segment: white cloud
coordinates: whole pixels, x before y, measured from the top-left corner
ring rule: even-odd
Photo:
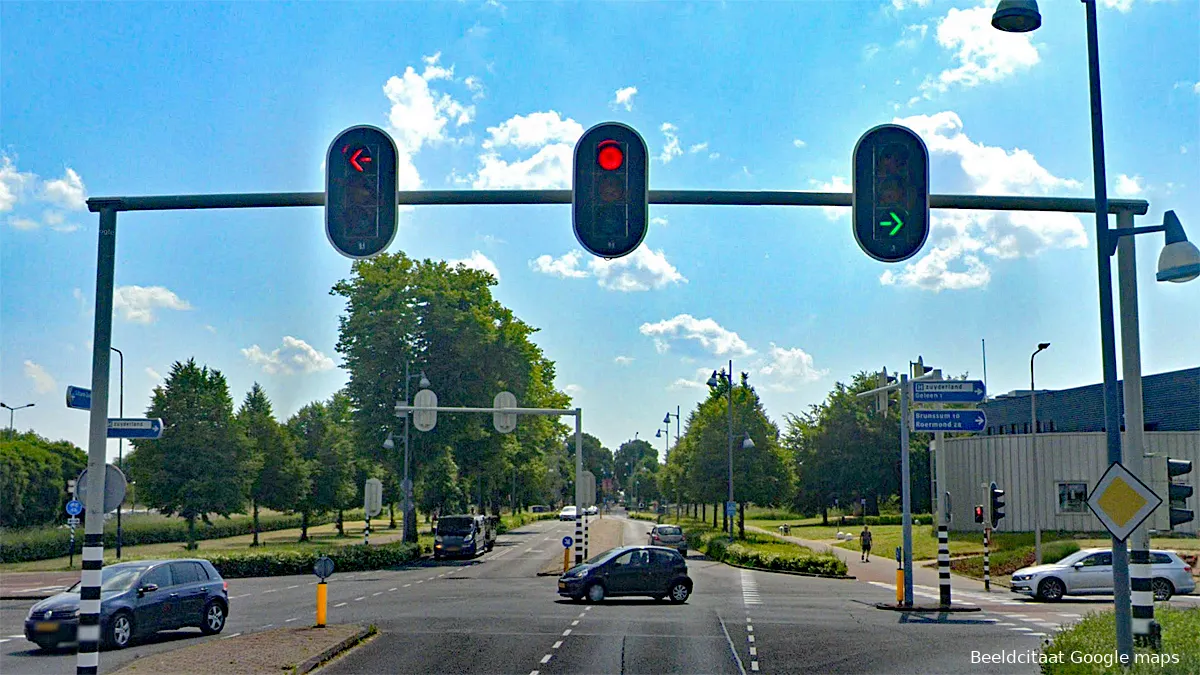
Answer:
[[[39,394],[46,394],[51,392],[58,388],[56,381],[41,365],[37,364],[30,360],[24,360],[24,372],[26,376],[31,379],[33,383],[34,391]]]
[[[574,384],[568,384],[564,386],[563,391],[567,394],[573,397],[577,396],[583,393],[584,389],[580,385]]]
[[[929,6],[932,0],[892,0],[892,5],[895,10],[903,10],[914,6],[923,8]]]
[[[714,153],[710,153],[708,157],[710,160],[714,160],[720,158],[720,154],[715,152]]]
[[[441,53],[423,57],[424,69],[420,75],[410,65],[402,75],[389,78],[382,89],[391,103],[388,117],[390,129],[399,151],[398,162],[399,190],[419,189],[422,180],[411,158],[426,144],[453,141],[446,128],[452,124],[456,128],[469,124],[475,115],[475,107],[464,105],[448,94],[436,91],[430,87],[430,82],[453,77],[453,66],[446,68],[439,64]]]
[[[9,216],[7,220],[8,224],[14,228],[20,230],[31,230],[36,229],[41,226],[38,221],[24,217],[16,216]]]
[[[669,225],[669,220],[665,217],[659,216],[655,216],[650,218],[650,224],[654,226],[662,226],[664,227]]]
[[[631,86],[618,89],[615,93],[615,99],[609,105],[615,109],[619,106],[623,106],[627,111],[631,111],[633,106],[633,97],[639,92],[636,87]]]
[[[684,378],[677,378],[672,384],[667,387],[670,390],[693,389],[706,389],[707,387],[704,380],[691,380]]]
[[[335,367],[332,359],[324,355],[303,340],[290,336],[285,336],[281,347],[267,353],[256,344],[241,350],[242,354],[253,364],[257,365],[267,374],[290,374],[297,372],[310,373],[329,370]]]
[[[660,289],[674,283],[687,283],[687,279],[668,261],[662,251],[654,251],[647,246],[640,246],[628,255],[611,261],[593,257],[589,262],[590,273],[596,277],[600,286],[605,289],[623,292],[647,291],[653,289]]]
[[[877,55],[881,48],[878,44],[874,43],[866,45],[863,49],[863,54],[864,58],[868,60],[872,59],[876,55]]]
[[[677,134],[677,127],[669,122],[661,125],[660,129],[666,138],[666,142],[658,159],[665,164],[670,162],[673,158],[683,154]]]
[[[474,188],[527,189],[563,188],[570,185],[575,143],[584,131],[579,123],[569,118],[563,119],[557,111],[535,112],[525,116],[516,115],[497,126],[488,128],[489,138],[482,142],[485,152],[479,156],[480,165],[478,171],[471,176]],[[500,158],[501,148],[513,148],[521,150],[538,149],[531,157],[510,161]]]
[[[81,178],[77,172],[68,167],[63,178],[47,181],[43,184],[42,196],[43,200],[60,206],[67,209],[82,210],[86,209],[86,189]]]
[[[1115,9],[1121,13],[1128,13],[1132,8],[1134,4],[1134,0],[1100,0],[1100,5],[1107,9]],[[1153,3],[1167,1],[1165,0],[1141,0],[1144,2],[1148,2]]]
[[[22,173],[18,171],[12,159],[6,154],[0,154],[0,212],[10,211],[21,198],[26,187],[36,181],[36,175],[32,173]]]
[[[446,262],[453,268],[461,264],[469,268],[479,270],[490,273],[498,282],[500,279],[500,274],[498,268],[492,260],[478,250],[474,250],[468,258],[449,260]]]
[[[840,176],[833,176],[831,181],[819,181],[814,179],[810,179],[810,183],[817,191],[826,192],[837,192],[844,193],[852,191],[852,186],[850,182],[846,177]],[[850,213],[849,209],[842,207],[820,207],[828,219],[835,221],[849,217]]]
[[[828,370],[819,370],[815,368],[813,357],[800,348],[782,348],[771,342],[769,350],[770,362],[757,370],[762,374],[776,381],[769,383],[772,388],[782,391],[794,391],[795,385],[818,380],[828,374]]]
[[[936,37],[938,44],[953,52],[953,59],[959,63],[956,67],[942,71],[937,77],[929,76],[920,87],[926,98],[930,98],[933,92],[946,92],[951,86],[973,87],[983,83],[999,81],[1038,63],[1040,58],[1030,33],[1010,33],[996,30],[989,24],[993,10],[989,5],[963,10],[952,8],[938,23]]]
[[[807,144],[804,140],[798,139],[794,139],[793,142],[794,147],[799,148],[803,148],[807,146]]]
[[[703,142],[698,144],[692,145],[689,149],[689,153],[694,154],[704,151],[708,148],[708,142]]]
[[[173,292],[162,286],[144,287],[133,285],[115,288],[113,303],[114,310],[119,312],[126,321],[145,324],[154,323],[156,309],[189,310],[193,307]]]
[[[883,285],[902,285],[937,292],[944,290],[962,290],[986,287],[990,280],[990,271],[977,255],[965,251],[970,250],[979,250],[962,241],[952,241],[945,245],[936,247],[923,257],[914,263],[907,263],[898,274],[889,269],[881,274],[880,281]],[[956,264],[956,269],[951,269],[951,264]]]
[[[1142,194],[1145,190],[1144,180],[1142,176],[1136,175],[1131,177],[1125,174],[1118,174],[1114,190],[1115,196],[1124,198],[1136,196]]]
[[[898,46],[906,48],[914,48],[923,41],[927,34],[928,28],[928,24],[912,24],[904,27],[903,32],[903,36],[897,43]]]
[[[747,356],[755,353],[737,333],[724,328],[711,318],[699,319],[689,314],[680,314],[672,318],[655,323],[643,323],[639,329],[640,333],[654,339],[656,349],[660,354],[668,351],[672,340],[693,340],[715,355]]]
[[[472,96],[473,100],[483,99],[485,95],[485,87],[477,76],[472,75],[464,79],[464,83],[468,90],[472,92]]]
[[[614,363],[618,365],[625,366],[629,365],[633,363],[635,359],[633,357],[625,356],[618,356],[614,358]]]
[[[216,334],[217,330],[214,326],[210,325],[205,325],[205,329],[211,333]]]
[[[49,226],[53,230],[59,232],[68,233],[76,231],[81,227],[77,224],[65,222],[65,214],[59,211],[47,210],[43,214],[43,222]]]
[[[549,255],[542,255],[529,263],[531,269],[538,272],[562,278],[587,278],[588,271],[578,268],[582,258],[582,253],[577,250],[573,250],[556,259]]]
[[[146,367],[145,372],[149,378],[157,382],[163,381],[163,376],[151,367]]]

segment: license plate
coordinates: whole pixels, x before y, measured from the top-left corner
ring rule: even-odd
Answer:
[[[39,622],[35,624],[34,628],[36,632],[54,632],[58,630],[59,626],[59,622]]]

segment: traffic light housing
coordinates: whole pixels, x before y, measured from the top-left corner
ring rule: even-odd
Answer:
[[[1193,489],[1190,485],[1174,483],[1175,478],[1192,472],[1192,461],[1167,458],[1167,484],[1169,516],[1169,524],[1171,529],[1188,522],[1194,521],[1194,512],[1187,508],[1187,500],[1193,495]]]
[[[974,517],[975,523],[983,524],[985,520],[984,513],[984,505],[976,505],[974,508]]]
[[[634,129],[624,124],[610,122],[597,125],[586,131],[575,146],[572,189],[573,229],[579,244],[591,254],[607,259],[619,258],[633,252],[646,237],[648,222],[648,177],[649,157],[646,143]]]
[[[1001,499],[1005,494],[1004,490],[998,488],[997,482],[991,482],[989,491],[990,497],[990,521],[993,529],[998,526],[998,522],[1007,515],[1002,511],[1006,503]]]
[[[362,124],[342,131],[329,146],[326,159],[326,231],[329,241],[340,254],[355,259],[369,258],[385,250],[395,237],[397,229],[397,169],[398,153],[395,143],[387,133],[376,127]]]
[[[925,245],[929,232],[929,159],[927,147],[916,133],[900,125],[886,124],[872,128],[859,139],[853,152],[853,195],[852,199],[853,231],[860,248],[871,257],[882,262],[900,262],[913,256]]]
[[[886,391],[876,393],[876,404],[877,412],[886,416],[888,409],[890,394]],[[896,382],[896,377],[887,374],[886,366],[877,375],[877,388],[886,387]]]

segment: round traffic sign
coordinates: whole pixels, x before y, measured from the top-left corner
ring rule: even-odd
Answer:
[[[83,512],[83,504],[78,500],[73,499],[66,503],[65,509],[67,514],[71,516],[76,516]]]
[[[562,544],[564,548],[569,548],[573,545],[574,541],[571,536],[564,536],[562,540]]]
[[[313,570],[315,575],[323,580],[331,576],[334,570],[334,564],[333,560],[326,556],[322,556],[315,562]]]

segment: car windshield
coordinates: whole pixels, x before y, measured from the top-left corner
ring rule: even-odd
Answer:
[[[144,565],[132,566],[122,566],[105,567],[102,571],[101,592],[121,592],[131,589],[141,575],[148,567]],[[80,583],[78,581],[65,592],[79,594]]]
[[[1058,564],[1063,565],[1071,565],[1093,554],[1095,551],[1083,550],[1085,551],[1078,551],[1067,556],[1060,560]]]
[[[466,517],[447,517],[438,520],[437,534],[442,535],[460,536],[470,534],[473,528],[473,519]]]
[[[659,527],[657,531],[659,535],[672,536],[677,536],[682,534],[681,528],[674,526],[666,526],[664,527]]]

